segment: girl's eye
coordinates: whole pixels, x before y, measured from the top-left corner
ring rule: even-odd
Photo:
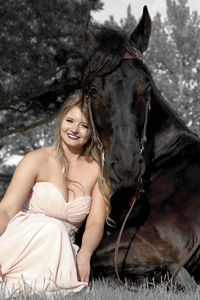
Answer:
[[[71,123],[74,122],[70,119],[66,119],[66,121]]]
[[[85,124],[81,124],[81,126],[87,129],[88,129],[88,126]]]

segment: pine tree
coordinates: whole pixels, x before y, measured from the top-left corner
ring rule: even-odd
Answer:
[[[153,26],[151,40],[149,49],[146,55],[146,59],[151,68],[157,83],[164,95],[170,103],[179,113],[190,127],[198,133],[200,132],[198,128],[200,123],[200,101],[199,97],[200,87],[199,83],[200,77],[200,58],[199,54],[200,44],[200,18],[197,11],[191,13],[186,0],[179,0],[177,1],[167,0],[167,16],[165,20],[162,20],[161,16],[157,14],[153,21]]]

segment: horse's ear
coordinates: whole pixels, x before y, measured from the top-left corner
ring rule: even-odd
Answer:
[[[146,49],[147,51],[150,36],[151,32],[151,20],[150,16],[148,12],[147,6],[144,6],[143,9],[143,14],[141,19],[135,30],[133,32],[130,37],[130,44],[133,46],[137,47],[140,51],[142,54]]]

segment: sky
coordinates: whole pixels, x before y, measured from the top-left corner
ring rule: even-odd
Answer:
[[[104,1],[104,10],[101,11],[97,13],[93,13],[92,15],[94,19],[100,22],[105,22],[103,21],[108,20],[110,15],[113,15],[115,20],[119,23],[120,19],[126,17],[127,9],[128,5],[131,4],[132,12],[133,15],[138,19],[142,16],[143,6],[147,5],[149,12],[151,17],[154,17],[157,12],[158,12],[164,17],[166,13],[166,0],[102,0],[103,3]],[[191,11],[195,10],[199,10],[198,11],[200,15],[200,0],[188,0],[188,4],[190,8]]]

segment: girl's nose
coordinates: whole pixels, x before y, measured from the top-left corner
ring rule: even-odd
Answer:
[[[74,124],[71,130],[72,130],[73,133],[78,133],[79,131],[79,126],[75,124]]]

